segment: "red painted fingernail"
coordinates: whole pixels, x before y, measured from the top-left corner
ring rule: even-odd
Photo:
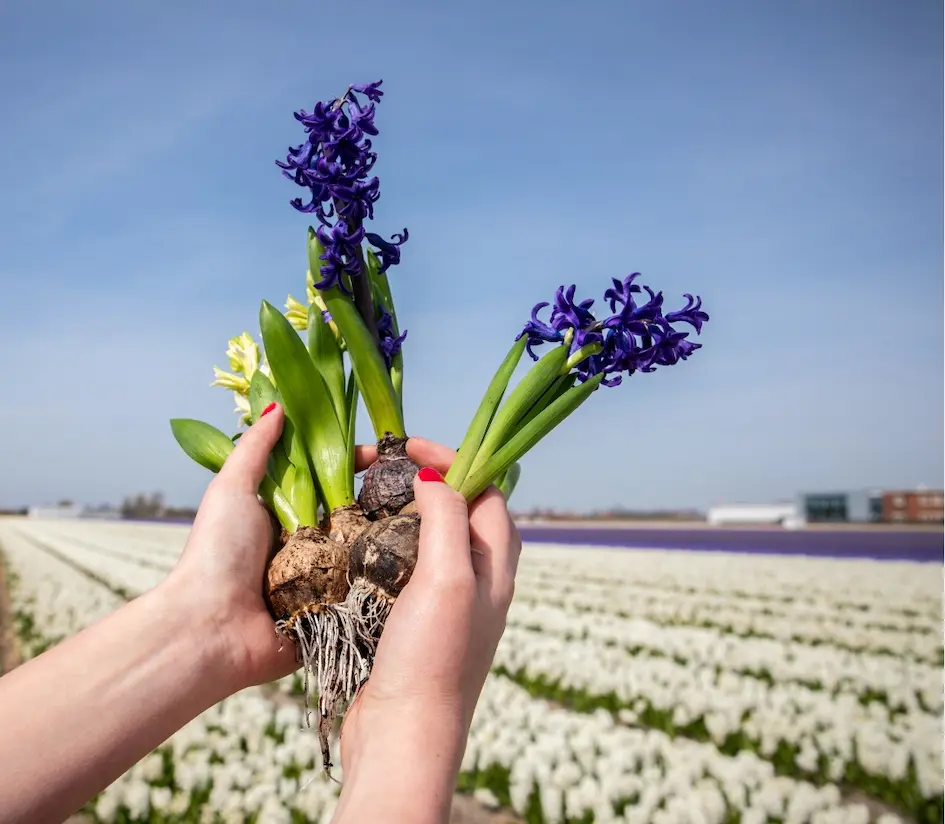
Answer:
[[[421,481],[428,482],[438,482],[443,483],[444,479],[437,470],[429,467],[424,467],[418,471],[418,476]]]
[[[277,405],[275,402],[272,402],[261,412],[260,417],[262,417],[266,415],[275,409]]]

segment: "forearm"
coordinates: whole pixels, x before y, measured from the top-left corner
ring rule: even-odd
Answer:
[[[59,823],[195,716],[226,696],[227,682],[213,631],[196,625],[165,585],[127,604],[107,618],[0,679],[0,798],[0,822]]]
[[[417,712],[400,715],[389,724],[378,724],[365,730],[366,739],[357,744],[355,755],[345,764],[344,785],[332,824],[352,824],[365,821],[384,821],[393,824],[445,824],[449,820],[452,799],[469,728],[459,713],[432,713],[422,708]]]

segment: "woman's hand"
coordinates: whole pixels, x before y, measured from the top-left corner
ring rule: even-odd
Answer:
[[[346,783],[335,821],[378,820],[422,822],[445,822],[473,712],[503,630],[513,591],[521,544],[501,493],[493,486],[467,508],[466,500],[441,480],[456,453],[423,439],[410,439],[406,448],[411,458],[424,467],[415,480],[416,506],[422,518],[418,561],[414,573],[393,607],[381,639],[370,678],[347,713],[342,730],[342,760]],[[409,769],[393,770],[397,763],[409,764]]]
[[[279,404],[242,434],[220,472],[209,483],[180,561],[162,587],[170,600],[193,617],[194,624],[216,642],[208,655],[220,661],[216,669],[228,694],[252,685],[270,682],[297,670],[294,644],[277,636],[263,596],[266,563],[272,555],[279,526],[257,499],[257,489],[266,471],[269,454],[283,432],[284,412]],[[354,469],[361,472],[377,459],[375,446],[357,446]],[[428,454],[421,447],[420,456]]]

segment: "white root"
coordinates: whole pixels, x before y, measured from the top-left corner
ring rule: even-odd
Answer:
[[[345,602],[339,604],[319,605],[298,612],[290,618],[276,623],[276,633],[291,640],[295,643],[297,660],[303,669],[306,725],[311,726],[310,697],[317,692],[319,721],[317,725],[326,773],[330,774],[331,765],[328,744],[332,721],[339,713],[339,705],[345,705],[353,699],[370,674],[378,641],[394,601],[367,581],[358,578],[352,585]]]
[[[277,622],[276,631],[295,642],[298,663],[303,667],[306,709],[308,709],[313,685],[318,697],[318,711],[324,717],[333,716],[337,702],[351,700],[368,675],[376,641],[362,629],[361,624],[344,604],[322,605],[297,613],[287,620]],[[314,686],[310,681],[310,676],[314,677]],[[307,712],[306,723],[311,724]]]
[[[358,622],[362,633],[367,634],[372,638],[375,648],[390,612],[394,601],[377,587],[364,579],[358,578],[352,583],[345,601],[345,606]]]

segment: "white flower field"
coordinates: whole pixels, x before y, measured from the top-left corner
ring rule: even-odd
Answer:
[[[615,550],[526,544],[508,625],[474,720],[458,788],[511,821],[655,824],[941,822],[943,813],[943,722],[942,569],[935,565],[654,550]],[[97,822],[247,822],[273,824],[329,821],[339,787],[321,776],[317,737],[304,725],[299,675],[231,697],[196,719],[99,796],[85,812]],[[0,534],[21,657],[34,656],[163,580],[187,538],[187,527],[84,521],[43,521],[0,519]]]

